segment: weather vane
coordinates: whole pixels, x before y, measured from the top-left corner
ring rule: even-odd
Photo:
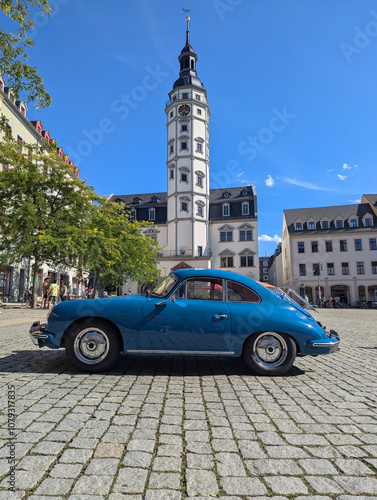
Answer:
[[[190,18],[188,14],[192,9],[182,9],[183,11],[187,13],[186,21],[187,23],[187,43],[189,43],[189,24]]]

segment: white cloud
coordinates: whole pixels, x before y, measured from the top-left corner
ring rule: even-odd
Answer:
[[[359,204],[361,203],[361,199],[354,199],[356,200],[349,199],[348,201],[354,204]]]
[[[237,175],[236,177],[238,178],[244,175],[245,173],[245,171],[242,172],[238,174]]]
[[[329,173],[334,171],[334,169],[327,169],[326,172]]]
[[[279,243],[282,241],[281,237],[280,237],[276,234],[272,237],[266,234],[264,234],[258,237],[259,242],[260,241],[265,242],[273,242],[278,244]]]
[[[286,178],[283,180],[288,183],[294,185],[307,189],[312,190],[320,190],[327,191],[328,189],[320,187],[314,184],[309,183],[290,178]]]
[[[269,174],[268,175],[266,180],[265,178],[265,182],[266,186],[271,187],[271,189],[274,185],[275,181],[273,177]]]
[[[340,174],[339,174],[337,176],[339,180],[343,181],[348,177]]]
[[[354,167],[350,167],[348,164],[344,163],[342,167],[344,170],[350,170]]]

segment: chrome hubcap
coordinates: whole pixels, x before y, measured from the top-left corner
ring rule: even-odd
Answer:
[[[259,335],[254,343],[253,352],[256,361],[263,366],[272,367],[280,366],[284,362],[287,357],[287,345],[283,337],[276,333],[266,332]]]
[[[98,328],[93,327],[82,330],[75,340],[74,345],[74,353],[79,360],[86,364],[95,364],[101,362],[107,355],[109,351],[109,340],[105,332]]]

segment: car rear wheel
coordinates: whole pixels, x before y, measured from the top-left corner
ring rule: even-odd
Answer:
[[[296,355],[296,345],[292,338],[283,333],[271,332],[260,332],[248,338],[244,345],[243,352],[243,358],[245,362],[252,371],[259,375],[283,375],[290,369],[294,362]]]
[[[109,369],[114,365],[118,358],[120,351],[120,343],[118,335],[113,326],[101,320],[92,320],[77,325],[69,332],[66,344],[66,353],[68,358],[73,365],[81,370],[93,373],[104,371]]]

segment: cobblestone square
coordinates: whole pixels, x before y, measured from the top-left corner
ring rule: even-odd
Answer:
[[[377,310],[321,310],[314,316],[330,328],[336,328],[341,336],[341,351],[332,355],[298,358],[289,373],[282,377],[261,377],[251,374],[241,359],[201,357],[122,356],[114,369],[110,373],[91,375],[78,372],[69,365],[64,350],[37,349],[29,339],[28,330],[34,319],[44,319],[42,311],[3,309],[0,318],[0,500],[29,499],[174,499],[221,497],[225,499],[329,499],[350,500],[377,497]],[[8,413],[15,410],[15,427],[8,427]]]

